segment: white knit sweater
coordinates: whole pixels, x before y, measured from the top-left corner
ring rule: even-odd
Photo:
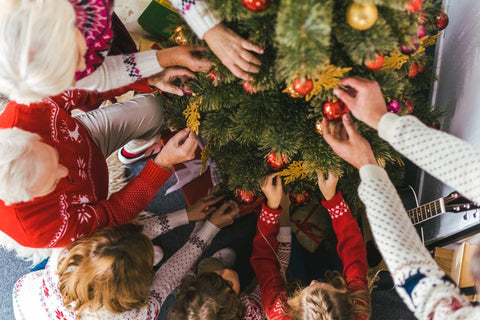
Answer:
[[[385,170],[375,165],[365,165],[360,170],[361,183],[359,187],[359,196],[365,205],[372,233],[396,284],[397,291],[411,311],[420,319],[438,320],[443,319],[480,319],[480,307],[471,306],[469,300],[461,294],[454,282],[440,269],[422,243],[408,217],[401,201]],[[474,201],[480,201],[480,186],[478,178],[480,174],[480,151],[468,144],[446,133],[427,127],[412,116],[399,117],[393,114],[387,114],[381,118],[379,126],[379,135],[390,143],[393,147],[420,167]]]

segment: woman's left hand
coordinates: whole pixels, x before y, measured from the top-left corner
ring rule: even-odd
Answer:
[[[321,170],[317,170],[318,184],[320,190],[324,197],[328,202],[330,200],[335,196],[336,192],[336,188],[338,181],[338,177],[332,173],[328,171],[328,177],[329,178],[325,179],[324,174]]]
[[[175,47],[159,50],[157,52],[157,59],[161,67],[165,68],[175,66],[179,66],[187,68],[195,72],[208,72],[212,66],[212,62],[201,58],[201,57],[206,49],[204,47],[182,46]]]
[[[187,209],[187,214],[189,221],[196,221],[203,220],[209,216],[213,212],[217,209],[215,205],[225,197],[223,196],[216,197],[215,195],[210,195],[199,200],[189,207]]]

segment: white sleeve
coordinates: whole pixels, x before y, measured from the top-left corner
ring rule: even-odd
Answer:
[[[277,253],[279,257],[280,263],[285,272],[288,268],[290,258],[291,250],[291,229],[289,226],[279,227],[279,232],[277,236],[277,238],[279,246],[277,250]]]
[[[480,308],[472,307],[466,297],[462,295],[455,284],[437,265],[421,242],[419,237],[410,221],[399,197],[385,170],[379,166],[371,165],[365,165],[360,170],[361,183],[359,187],[359,197],[365,205],[369,223],[377,245],[393,277],[397,291],[405,303],[418,319],[480,319]]]
[[[381,118],[378,130],[379,136],[388,142],[399,152],[418,166],[436,178],[459,192],[464,196],[469,199],[480,203],[480,149],[476,148],[464,141],[444,132],[427,127],[416,118],[412,116],[404,116],[400,117],[391,113],[387,113]]]
[[[161,235],[169,232],[180,225],[184,225],[189,223],[189,221],[186,209],[183,209],[178,211],[171,213],[163,215],[154,215],[142,216],[136,219],[138,222],[144,226],[143,233],[151,239],[155,239],[157,237]]]
[[[181,15],[190,27],[200,39],[203,39],[205,33],[220,22],[220,19],[215,15],[213,11],[209,9],[208,5],[205,1],[199,0],[191,0],[187,1],[183,0],[169,0],[170,2]]]
[[[156,50],[151,50],[125,55],[107,56],[101,66],[90,75],[77,81],[74,88],[103,92],[122,87],[130,84],[139,80],[161,72],[163,69],[158,62],[156,55]]]

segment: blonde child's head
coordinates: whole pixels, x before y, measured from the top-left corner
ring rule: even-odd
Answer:
[[[369,303],[370,295],[368,290],[361,290],[350,293],[347,289],[346,283],[342,276],[337,272],[327,273],[327,282],[312,281],[310,285],[304,288],[298,290],[289,298],[288,303],[292,320],[351,320],[355,314],[365,314],[367,320],[370,313]]]
[[[86,311],[94,313],[103,308],[113,313],[119,314],[134,309],[143,307],[147,304],[150,293],[150,287],[154,278],[153,264],[154,256],[152,241],[142,233],[143,226],[131,223],[103,229],[96,232],[91,236],[78,240],[67,247],[67,252],[59,261],[57,271],[59,278],[58,288],[62,295],[64,304],[81,316],[82,312]]]

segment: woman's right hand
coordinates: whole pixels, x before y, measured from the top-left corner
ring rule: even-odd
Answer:
[[[280,205],[282,199],[283,193],[283,188],[281,179],[276,174],[272,174],[267,176],[263,182],[261,186],[262,191],[267,199],[267,206],[272,209],[277,209]],[[274,183],[275,180],[275,185]]]
[[[182,46],[178,46],[160,50],[156,52],[158,64],[163,68],[175,66],[179,66],[187,68],[195,72],[208,72],[211,68],[212,62],[201,58],[202,53],[206,50],[204,47]]]
[[[189,128],[185,128],[173,136],[165,145],[160,152],[156,157],[154,161],[156,164],[164,168],[170,168],[175,164],[180,163],[191,160],[195,157],[195,152],[198,145],[198,141],[196,136]]]
[[[208,220],[218,228],[222,228],[229,225],[233,223],[235,219],[235,216],[239,213],[240,209],[237,203],[233,199],[225,202],[216,210],[213,213]]]

